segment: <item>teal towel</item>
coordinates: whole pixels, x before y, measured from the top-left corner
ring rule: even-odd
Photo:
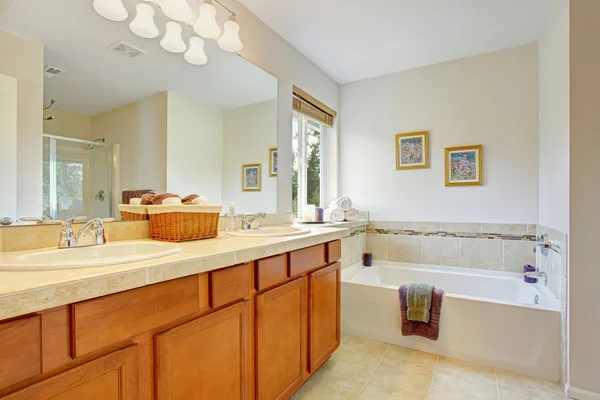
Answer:
[[[407,298],[407,319],[410,321],[415,321],[428,323],[430,318],[430,311],[432,300],[432,293],[434,289],[434,286],[425,284],[410,284],[408,289]]]

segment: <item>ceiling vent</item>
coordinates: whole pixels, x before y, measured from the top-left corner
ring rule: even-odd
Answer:
[[[147,52],[141,49],[129,44],[121,41],[115,43],[108,47],[108,51],[109,50],[116,53],[128,58],[132,59],[144,54],[147,54]]]
[[[60,73],[65,72],[65,71],[56,67],[54,67],[50,65],[46,65],[44,70],[44,74],[46,78],[53,78],[60,74]]]

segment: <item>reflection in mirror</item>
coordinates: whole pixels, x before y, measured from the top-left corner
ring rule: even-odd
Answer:
[[[21,0],[13,2],[0,17],[1,57],[10,61],[0,63],[0,85],[2,96],[0,142],[15,158],[2,158],[0,181],[9,194],[0,203],[0,218],[39,217],[43,215],[63,220],[80,215],[92,217],[119,217],[117,205],[144,191],[169,192],[185,196],[193,193],[207,197],[211,204],[222,204],[227,212],[230,202],[236,202],[236,211],[243,213],[277,213],[277,79],[237,54],[222,50],[215,39],[205,39],[204,50],[208,59],[206,65],[191,65],[182,55],[166,52],[160,45],[168,20],[160,11],[154,17],[160,36],[155,39],[144,39],[132,33],[128,23],[108,21],[93,10],[92,1],[57,0],[53,1]],[[34,166],[17,173],[16,156],[27,152],[27,141],[16,135],[22,135],[21,123],[34,117],[43,121],[32,140],[39,140],[42,151]],[[39,97],[39,109],[25,110],[16,115],[17,92],[22,84],[43,91],[43,102]],[[25,177],[35,182],[32,190],[17,190],[18,181]],[[187,47],[195,34],[192,28],[184,24],[183,39]],[[217,21],[221,27],[230,17],[225,10],[217,7]],[[39,42],[43,45],[43,57],[28,53],[42,50],[37,47],[26,48],[19,44]],[[125,2],[131,20],[136,14],[136,0]],[[17,205],[33,198],[34,207],[19,209]]]

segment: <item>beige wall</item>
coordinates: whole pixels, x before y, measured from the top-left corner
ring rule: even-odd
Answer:
[[[17,158],[16,154],[17,148],[17,81],[15,78],[0,74],[0,150],[2,153],[0,156],[0,186],[2,193],[0,197],[0,218],[7,217],[14,219],[18,218],[17,211],[17,180],[15,172],[17,168]]]
[[[549,0],[550,8],[539,43],[539,184],[539,224],[567,233],[569,229],[569,113],[569,2],[564,0]]]
[[[600,116],[598,95],[600,91],[600,25],[597,20],[600,13],[600,0],[572,0],[570,4],[570,263],[570,382],[574,394],[568,393],[578,399],[600,399],[600,389],[600,313],[598,309],[598,287],[600,280],[600,268],[597,250],[598,227],[600,226],[600,215],[597,210],[600,199],[600,187],[598,177],[600,169],[600,158],[597,153],[600,146]],[[581,396],[577,389],[590,392],[587,397]]]
[[[195,193],[207,197],[211,204],[221,204],[223,129],[223,111],[214,107],[180,95],[173,92],[168,92],[168,122],[166,175],[167,191],[184,196]],[[236,146],[236,143],[229,143],[230,146]]]
[[[167,93],[163,92],[153,96],[108,112],[92,117],[92,140],[100,138],[106,138],[106,143],[110,145],[117,143],[121,144],[120,155],[121,166],[120,173],[121,190],[153,189],[162,192],[166,191],[166,156],[167,134]]]
[[[278,78],[278,122],[277,126],[278,134],[279,160],[278,191],[278,212],[292,212],[292,86],[296,85],[339,112],[339,85],[259,19],[236,0],[223,0],[224,4],[236,13],[237,20],[241,27],[240,36],[244,44],[244,49],[239,53],[244,57]],[[337,152],[337,127],[331,130],[332,141],[328,147],[330,152]],[[333,181],[337,180],[337,165],[333,165],[332,171]],[[334,191],[329,197],[336,196]]]
[[[353,199],[358,209],[370,211],[372,220],[393,221],[431,221],[536,223],[538,216],[538,73],[537,44],[532,44],[342,85],[341,90],[340,150],[341,192]],[[444,187],[444,147],[483,144],[483,186],[463,187]],[[430,168],[397,171],[395,167],[395,133],[429,130]]]
[[[277,213],[277,177],[269,177],[269,148],[277,148],[277,102],[273,100],[224,111],[223,154],[223,203],[226,208],[232,200],[236,202],[236,211],[242,213],[254,213],[258,212]],[[262,164],[262,192],[242,192],[242,172],[240,167],[245,164]]]
[[[91,140],[92,135],[92,131],[91,127],[92,123],[92,117],[78,114],[63,110],[59,108],[52,107],[44,112],[44,118],[53,115],[56,118],[50,121],[43,120],[43,133],[72,138],[87,140]]]
[[[42,139],[43,79],[43,48],[41,44],[24,39],[0,30],[0,73],[17,79],[17,193],[18,203],[17,212],[19,216],[31,215],[40,216],[42,209]]]

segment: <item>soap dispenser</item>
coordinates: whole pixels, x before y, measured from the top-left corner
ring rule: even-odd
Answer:
[[[227,218],[226,227],[227,232],[236,231],[240,229],[240,224],[239,219],[235,210],[235,202],[230,202],[230,206]]]

